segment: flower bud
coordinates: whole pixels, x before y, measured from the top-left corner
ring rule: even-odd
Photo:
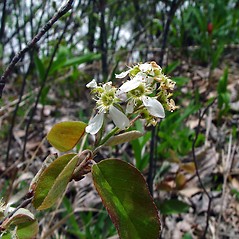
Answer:
[[[213,30],[213,25],[210,21],[207,26],[207,30],[209,35],[211,35]]]

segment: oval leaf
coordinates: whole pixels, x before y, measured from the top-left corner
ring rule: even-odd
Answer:
[[[11,225],[13,224],[16,225],[27,222],[35,220],[34,215],[28,210],[24,208],[19,208],[11,217],[3,221],[2,225],[0,226],[5,229],[6,229]]]
[[[34,207],[38,210],[43,210],[51,207],[56,201],[64,192],[68,183],[70,180],[77,163],[79,159],[79,156],[75,154],[67,154],[58,158],[50,164],[40,176],[37,182],[34,194],[33,203]]]
[[[35,219],[33,214],[28,210],[24,208],[21,208],[17,210],[9,219],[4,221],[1,226],[3,227],[1,228],[7,228],[9,225],[14,224],[16,225],[22,223],[32,221]]]
[[[166,200],[162,203],[159,206],[160,212],[165,215],[177,214],[182,213],[186,213],[188,211],[189,207],[189,205],[182,201],[175,199],[169,199],[171,200]]]
[[[94,184],[111,218],[117,229],[121,239],[143,239],[147,238],[154,239],[158,239],[160,234],[160,222],[157,209],[150,194],[145,180],[140,172],[133,166],[121,160],[113,159],[106,159],[97,164],[93,165],[92,169],[92,173]]]
[[[17,229],[15,233],[16,238],[21,239],[30,239],[35,238],[38,232],[38,224],[36,220],[32,220],[34,221],[31,221],[19,224],[20,225],[16,225]],[[12,233],[14,233],[9,231],[9,229],[6,234],[5,234],[0,238],[5,239],[11,239],[13,238]]]
[[[194,162],[188,162],[190,163],[185,163],[180,166],[180,168],[184,170],[189,173],[194,174],[196,169],[195,170],[195,166]]]
[[[83,135],[85,131],[86,124],[84,122],[76,121],[68,121],[64,122],[61,122],[54,125],[50,131],[47,136],[47,139],[51,145],[60,151],[63,152],[70,150],[75,147],[75,146],[79,141]]]
[[[185,175],[181,173],[178,173],[175,179],[176,185],[176,189],[181,190],[179,189],[183,189],[187,181]]]
[[[144,134],[139,131],[133,130],[135,131],[126,132],[116,136],[111,137],[105,144],[105,146],[112,146],[120,144],[134,140],[142,136]]]

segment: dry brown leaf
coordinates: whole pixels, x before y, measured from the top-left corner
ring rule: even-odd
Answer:
[[[180,194],[189,198],[196,194],[197,194],[197,193],[202,191],[200,188],[196,187],[191,187],[189,188],[185,188],[179,191]]]

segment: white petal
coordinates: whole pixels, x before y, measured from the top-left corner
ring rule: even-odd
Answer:
[[[128,81],[123,84],[122,85],[119,89],[119,91],[124,92],[128,92],[134,89],[135,89],[140,85],[141,81],[139,79],[135,79],[135,78],[133,79]]]
[[[119,89],[118,88],[115,94],[115,96],[121,100],[121,101],[125,102],[127,100],[127,96],[125,92],[123,92]]]
[[[112,89],[112,82],[110,81],[108,82],[103,85],[103,89],[106,91],[108,91]]]
[[[133,113],[134,108],[134,104],[133,100],[132,100],[128,101],[128,102],[126,106],[126,113]]]
[[[127,118],[125,114],[124,114],[119,110],[113,106],[111,105],[109,109],[109,112],[110,116],[112,119],[114,123],[118,128],[123,129],[124,129],[129,126],[129,122],[130,123],[128,118]]]
[[[86,132],[91,134],[93,135],[97,133],[101,128],[103,124],[104,114],[105,113],[97,113],[89,122],[89,123],[85,130]]]
[[[134,80],[136,80],[136,79],[141,81],[144,82],[145,82],[147,75],[146,74],[142,72],[139,72],[135,75]]]
[[[166,117],[165,116],[165,112],[163,107],[161,103],[157,100],[151,97],[147,97],[146,96],[142,97],[142,100],[144,105],[152,116],[162,118]]]
[[[88,88],[96,88],[97,87],[97,83],[95,79],[94,79],[85,86]]]
[[[152,65],[149,63],[143,63],[145,64],[141,64],[140,63],[139,68],[142,72],[152,71],[153,69]]]
[[[123,78],[127,76],[131,69],[130,70],[122,72],[119,74],[115,74],[115,77],[118,78]]]

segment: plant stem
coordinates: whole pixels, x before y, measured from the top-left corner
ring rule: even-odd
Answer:
[[[119,129],[120,128],[116,127],[114,128],[100,141],[99,145],[104,145],[109,139],[111,137],[115,134],[116,134]]]

